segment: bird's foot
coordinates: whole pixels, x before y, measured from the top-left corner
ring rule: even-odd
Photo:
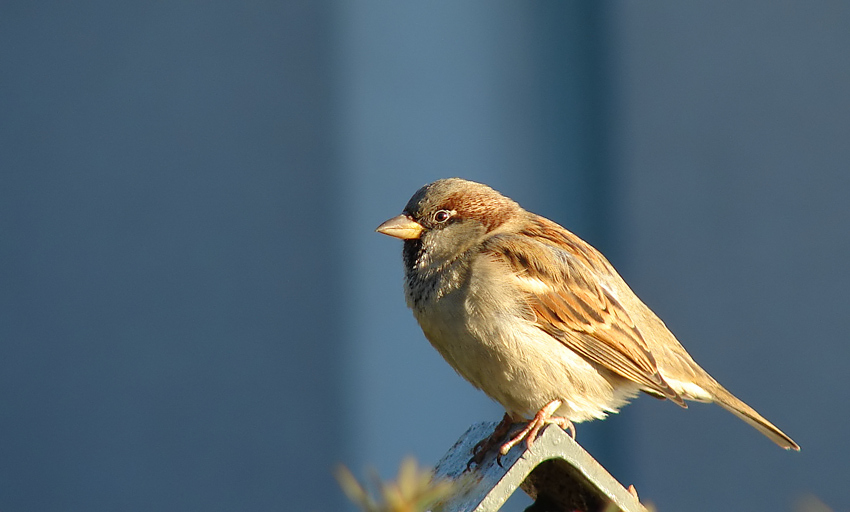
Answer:
[[[537,412],[533,419],[529,421],[526,427],[501,446],[499,453],[501,457],[505,455],[525,438],[527,447],[530,450],[540,430],[547,424],[555,424],[568,431],[574,439],[575,437],[575,427],[568,418],[552,416],[562,404],[562,401],[556,399],[547,404]]]
[[[491,434],[476,444],[471,451],[473,455],[467,465],[468,470],[472,464],[480,465],[488,451],[500,443],[503,437],[509,432],[514,421],[508,413],[505,413],[504,417]]]

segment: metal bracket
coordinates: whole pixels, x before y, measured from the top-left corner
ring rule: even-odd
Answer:
[[[435,470],[435,478],[448,478],[456,483],[455,491],[450,498],[434,507],[433,512],[496,512],[517,489],[521,488],[535,500],[534,510],[571,511],[598,511],[647,512],[638,499],[621,485],[562,429],[555,425],[547,425],[529,450],[523,441],[502,458],[501,466],[496,462],[496,453],[488,453],[481,465],[467,470],[474,446],[492,433],[497,423],[485,422],[472,425],[439,462]]]

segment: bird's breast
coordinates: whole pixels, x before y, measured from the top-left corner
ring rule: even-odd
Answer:
[[[428,299],[411,308],[428,341],[460,375],[502,405],[513,415],[529,418],[541,407],[557,397],[566,403],[559,413],[575,421],[601,417],[625,403],[626,395],[633,395],[633,389],[626,390],[625,395],[615,391],[607,376],[600,373],[598,368],[537,327],[524,313],[521,300],[508,280],[491,279],[486,267],[477,269],[469,277],[450,289],[443,288],[441,293],[427,294]]]

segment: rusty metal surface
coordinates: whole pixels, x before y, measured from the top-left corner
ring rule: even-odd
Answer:
[[[544,510],[560,510],[646,512],[646,508],[564,431],[555,425],[550,425],[544,429],[529,451],[522,442],[501,459],[501,466],[497,463],[494,450],[477,466],[467,467],[474,446],[492,432],[496,423],[485,422],[472,425],[436,466],[436,478],[449,478],[457,482],[457,490],[449,500],[434,508],[434,512],[496,512],[517,489],[524,489]]]

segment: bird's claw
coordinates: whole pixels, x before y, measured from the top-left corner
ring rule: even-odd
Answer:
[[[532,420],[528,422],[524,428],[506,442],[500,445],[496,458],[497,464],[502,468],[502,458],[515,446],[524,439],[529,450],[539,434],[540,430],[548,424],[556,424],[566,431],[575,439],[575,428],[568,418],[552,416],[563,403],[559,400],[553,400],[540,409]],[[490,449],[499,444],[500,440],[510,431],[513,421],[510,415],[506,413],[491,435],[477,443],[472,450],[472,456],[467,465],[468,471],[473,464],[480,465]]]
[[[501,446],[500,451],[500,455],[504,456],[515,446],[525,439],[527,448],[530,450],[540,431],[546,424],[555,424],[568,431],[573,439],[575,438],[575,427],[569,419],[562,417],[553,417],[553,415],[563,403],[557,399],[550,402],[539,410],[532,420],[518,433]]]

